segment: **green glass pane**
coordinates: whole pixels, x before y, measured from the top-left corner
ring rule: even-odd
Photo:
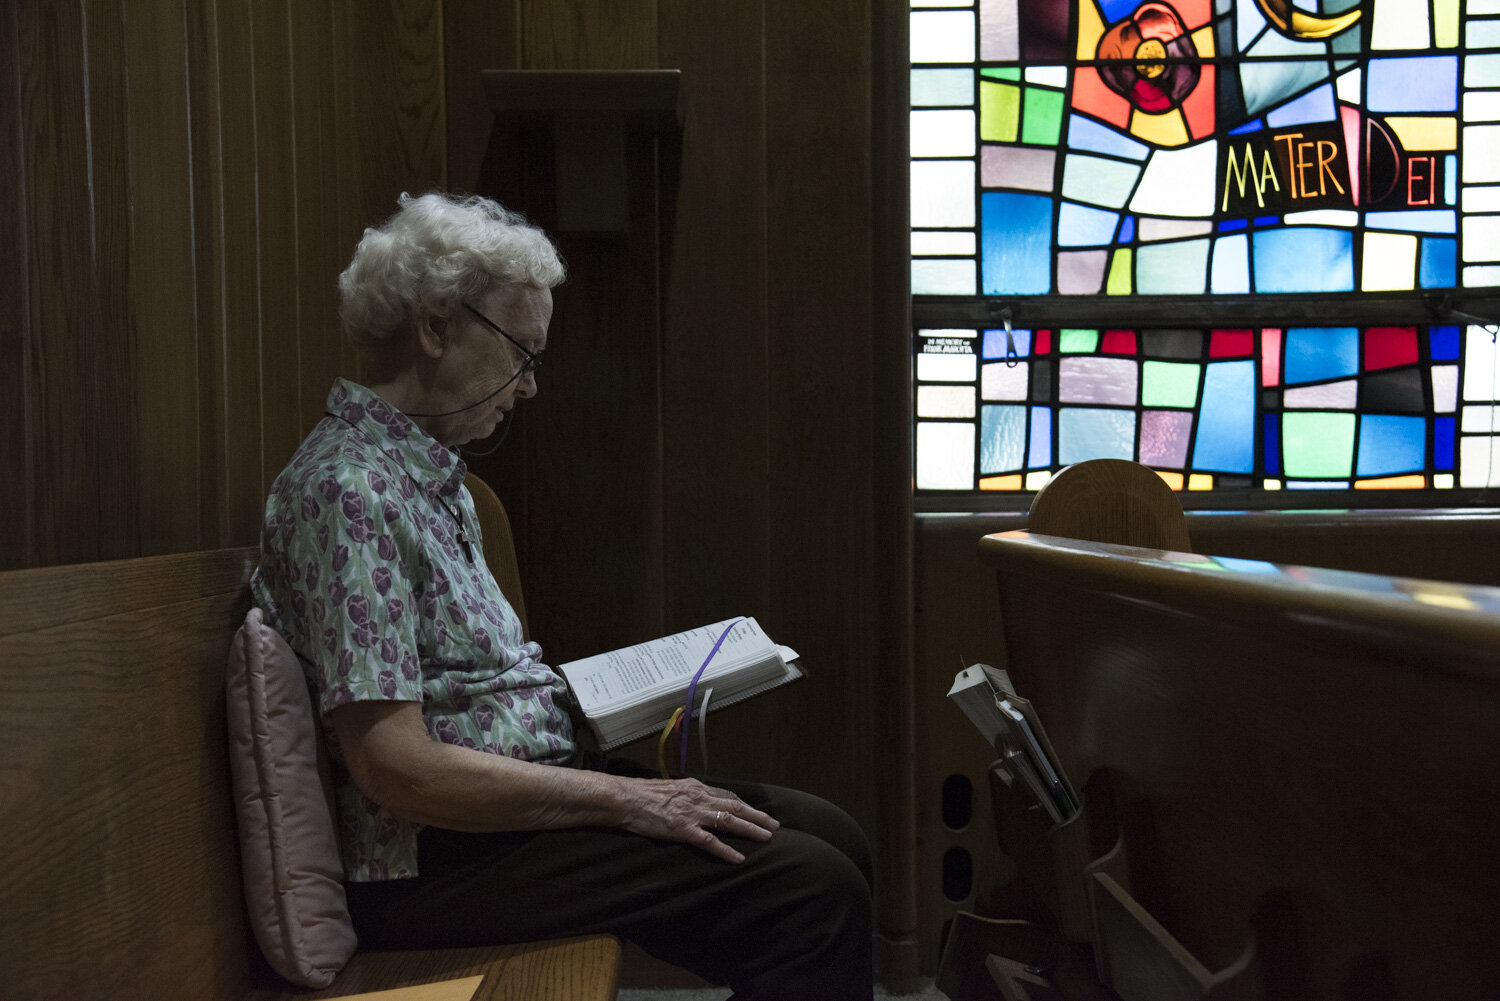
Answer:
[[[1200,366],[1196,364],[1147,361],[1143,365],[1142,404],[1146,406],[1193,407],[1197,402]]]
[[[1018,67],[1011,67],[1007,68],[989,68],[981,70],[981,75],[986,78],[1013,81],[1020,81],[1021,77],[1021,69]]]
[[[980,86],[980,132],[982,140],[1000,142],[1013,142],[1017,139],[1022,88],[1009,84],[982,82]]]
[[[1025,93],[1025,103],[1021,141],[1029,144],[1055,146],[1060,138],[1064,104],[1062,91],[1027,86]]]
[[[1352,473],[1355,420],[1354,414],[1309,412],[1284,414],[1282,419],[1284,468],[1287,476],[1341,478],[1349,477]]]
[[[1133,289],[1132,275],[1133,263],[1133,254],[1131,249],[1127,248],[1117,249],[1114,253],[1106,286],[1106,293],[1110,295],[1130,295]]]
[[[1062,353],[1089,353],[1097,350],[1099,335],[1097,330],[1073,329],[1064,329],[1060,331],[1059,348]]]

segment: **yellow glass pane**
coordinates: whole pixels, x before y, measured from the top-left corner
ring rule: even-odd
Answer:
[[[1005,476],[986,477],[979,479],[979,490],[1021,490],[1023,479],[1020,473]]]
[[[1439,150],[1453,150],[1457,149],[1458,127],[1457,118],[1442,116],[1391,116],[1383,120],[1396,134],[1405,150],[1409,152]]]
[[[1424,489],[1426,485],[1425,476],[1418,474],[1372,479],[1357,480],[1354,484],[1355,489]]]
[[[1079,9],[1079,18],[1077,58],[1081,60],[1092,60],[1095,56],[1099,42],[1105,32],[1106,28],[1095,3],[1081,3],[1077,5]]]
[[[999,142],[1015,142],[1018,132],[1021,98],[1021,88],[1013,84],[984,81],[980,85],[980,138],[986,141]]]
[[[1275,479],[1264,479],[1262,486],[1264,490],[1278,490],[1282,489],[1282,481]]]
[[[1163,114],[1152,114],[1136,111],[1132,114],[1130,128],[1132,135],[1146,142],[1165,147],[1183,146],[1190,142],[1190,138],[1183,115],[1178,108]]]
[[[1114,251],[1106,287],[1107,295],[1130,295],[1133,290],[1133,251],[1129,248],[1122,248]]]
[[[1209,474],[1200,474],[1196,473],[1190,475],[1188,482],[1188,489],[1192,491],[1213,490],[1213,477]]]
[[[1214,34],[1211,26],[1205,26],[1191,34],[1191,39],[1199,55],[1207,60],[1214,57],[1216,53]]]
[[[1456,48],[1459,42],[1460,0],[1433,0],[1433,20],[1434,40],[1436,48]]]
[[[1183,490],[1184,484],[1183,476],[1181,473],[1161,470],[1154,470],[1157,474],[1172,490],[1177,491]]]
[[[1025,479],[1025,490],[1034,491],[1040,490],[1048,484],[1052,476],[1051,472],[1046,470],[1027,472]]]

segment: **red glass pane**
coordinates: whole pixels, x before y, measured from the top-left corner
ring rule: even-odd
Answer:
[[[1135,332],[1126,330],[1106,330],[1103,335],[1101,349],[1103,353],[1122,354],[1135,354],[1137,347]]]
[[[1032,353],[1034,356],[1041,355],[1046,355],[1051,353],[1051,330],[1038,330],[1035,334],[1034,344]]]
[[[1252,355],[1254,348],[1254,335],[1252,330],[1215,330],[1212,334],[1210,349],[1210,356],[1215,358],[1244,357]]]
[[[1418,342],[1415,328],[1396,328],[1382,327],[1368,329],[1365,333],[1365,369],[1373,369],[1413,364],[1418,361]]]

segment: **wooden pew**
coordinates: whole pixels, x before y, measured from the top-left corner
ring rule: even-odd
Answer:
[[[620,943],[607,936],[476,950],[358,954],[326,993],[291,992],[263,966],[246,926],[226,748],[224,672],[230,641],[249,605],[247,582],[257,556],[254,547],[0,573],[0,972],[0,995],[9,1001],[158,999],[167,1001],[246,1001],[333,996],[483,974],[477,999],[602,999],[616,996]]]
[[[1500,590],[1210,557],[1009,531],[982,539],[979,554],[997,577],[1008,670],[1021,694],[1033,700],[1086,807],[1079,819],[1054,830],[1002,789],[997,814],[1001,845],[1056,910],[1064,933],[1093,944],[1103,977],[1122,998],[1492,999],[1500,995],[1500,864],[1495,847],[1500,798]]]

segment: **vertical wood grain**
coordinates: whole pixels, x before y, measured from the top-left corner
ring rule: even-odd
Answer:
[[[196,414],[198,452],[198,509],[190,516],[196,521],[201,545],[207,549],[221,547],[230,536],[227,498],[230,487],[226,395],[225,291],[224,272],[227,267],[224,236],[223,149],[217,3],[185,3],[185,34],[187,41],[190,182],[192,194],[193,288],[193,321],[196,329],[198,402]]]
[[[35,531],[35,491],[30,350],[33,329],[27,291],[30,260],[27,185],[23,153],[22,82],[17,5],[5,5],[0,8],[0,112],[0,176],[14,179],[0,201],[0,247],[6,248],[4,267],[0,267],[0,427],[7,435],[8,447],[0,451],[0,567],[36,566],[38,559]]]
[[[511,69],[519,66],[520,52],[517,0],[445,0],[443,7],[443,46],[447,155],[447,188],[457,191],[474,192],[494,121],[484,92],[480,74],[484,69]]]
[[[658,0],[589,0],[565,4],[547,0],[520,0],[523,67],[539,69],[622,69],[655,68],[657,64],[657,45]]]
[[[183,515],[198,509],[200,484],[198,330],[196,325],[192,185],[185,9],[181,3],[161,2],[129,7],[123,28],[130,55],[123,92],[132,95],[128,111],[129,191],[115,201],[130,210],[130,231],[125,264],[101,260],[101,274],[119,273],[129,278],[129,322],[110,325],[131,335],[130,354],[124,360],[132,383],[122,390],[135,405],[136,449],[140,467],[138,490],[119,490],[123,496],[140,496],[140,548],[147,552],[180,552],[199,548],[201,535],[197,518]]]
[[[265,403],[262,391],[269,364],[285,364],[282,359],[268,358],[262,343],[263,326],[262,301],[275,291],[260,288],[259,259],[262,250],[259,208],[258,143],[255,75],[257,64],[252,0],[216,0],[215,43],[219,72],[219,207],[221,220],[219,281],[222,310],[224,383],[220,394],[224,496],[226,533],[221,545],[246,545],[258,541],[258,527],[269,482],[265,479]]]
[[[131,265],[121,266],[116,249],[132,245],[134,236],[130,214],[132,198],[133,112],[142,102],[130,101],[129,70],[142,60],[136,59],[121,0],[90,0],[84,5],[87,129],[89,140],[92,231],[90,268],[92,305],[98,318],[87,337],[91,371],[87,422],[98,430],[100,442],[91,485],[100,541],[91,559],[128,557],[141,552],[142,486],[142,452],[155,444],[136,420],[141,408],[137,392],[137,330],[132,322],[134,297]]]
[[[80,6],[21,5],[19,12],[19,68],[21,80],[21,175],[27,179],[28,294],[31,325],[27,378],[32,392],[35,476],[32,506],[36,560],[43,565],[93,559],[100,546],[97,483],[99,428],[91,419],[90,397],[94,376],[89,344],[100,320],[91,268],[96,240],[86,99],[87,49],[84,12]]]
[[[668,628],[686,628],[740,614],[760,614],[769,607],[770,378],[767,355],[766,164],[763,62],[763,3],[707,4],[694,0],[660,0],[660,54],[663,65],[682,70],[686,113],[676,227],[666,268],[662,387],[666,593],[665,618]]]
[[[259,501],[305,435],[301,343],[298,287],[297,197],[300,180],[296,170],[294,93],[301,92],[289,36],[292,0],[257,0],[252,7],[256,209],[259,247],[255,262],[259,304],[263,430],[260,477],[263,489]]]

